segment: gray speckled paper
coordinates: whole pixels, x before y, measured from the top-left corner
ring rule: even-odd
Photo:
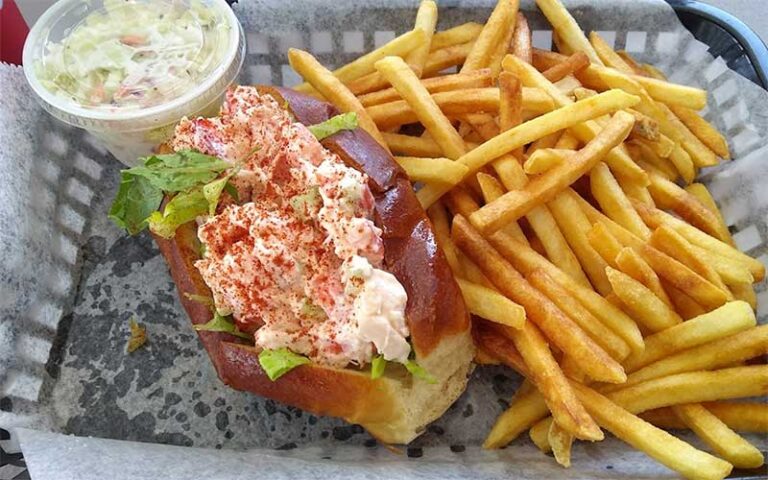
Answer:
[[[671,472],[615,440],[575,446],[573,468],[565,471],[535,449],[524,435],[505,450],[487,453],[478,448],[497,415],[503,410],[520,379],[503,368],[478,368],[462,398],[400,456],[378,445],[361,428],[330,418],[320,418],[278,403],[224,387],[217,378],[180,305],[162,258],[147,234],[129,239],[107,220],[106,213],[117,185],[119,164],[85,134],[57,123],[37,107],[19,69],[0,67],[0,159],[0,253],[4,258],[0,272],[0,425],[143,443],[110,442],[22,431],[22,445],[34,478],[159,478],[242,478],[267,469],[274,478],[353,476],[400,478],[504,478],[657,478],[673,476]],[[768,121],[768,94],[713,60],[682,26],[669,8],[660,1],[565,1],[584,29],[601,31],[606,39],[671,73],[673,80],[710,89],[709,117],[729,136],[736,160],[704,174],[732,227],[739,245],[765,261],[768,197],[760,188],[768,181],[765,134]],[[328,65],[340,65],[409,28],[417,1],[348,0],[297,2],[270,0],[243,0],[235,7],[247,33],[248,51],[241,82],[291,84],[297,81],[287,65],[285,51],[289,46],[309,49]],[[440,28],[487,17],[491,0],[441,2]],[[534,45],[545,48],[552,46],[549,27],[530,2],[522,2],[534,29]],[[125,352],[130,316],[147,326],[148,344],[130,355]],[[768,295],[760,284],[761,319],[765,318]],[[146,443],[201,447],[197,449],[150,446]]]

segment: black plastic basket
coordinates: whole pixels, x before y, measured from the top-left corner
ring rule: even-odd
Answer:
[[[743,22],[729,13],[715,7],[693,0],[666,0],[674,9],[684,26],[700,41],[708,45],[710,53],[715,57],[722,57],[730,68],[763,88],[768,90],[768,49],[760,37]]]

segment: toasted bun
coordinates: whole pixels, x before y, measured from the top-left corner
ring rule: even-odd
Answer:
[[[474,353],[469,318],[460,291],[436,242],[429,220],[418,202],[406,175],[389,154],[360,128],[333,135],[322,142],[327,149],[335,153],[347,164],[367,174],[375,200],[375,222],[381,229],[385,249],[384,268],[398,279],[408,294],[406,316],[417,361],[438,381],[431,383],[412,377],[400,365],[390,364],[384,377],[373,380],[367,370],[339,369],[312,364],[297,367],[275,381],[271,381],[260,367],[258,360],[259,349],[230,334],[203,331],[197,332],[221,379],[233,388],[249,391],[321,415],[336,416],[365,427],[373,436],[386,443],[407,443],[420,434],[430,422],[441,416],[465,389]],[[184,307],[193,324],[207,323],[212,315],[207,306],[188,298],[188,294],[210,296],[210,291],[193,263],[201,257],[195,222],[179,227],[172,240],[154,237],[168,264]],[[271,95],[287,106],[297,120],[307,125],[319,123],[338,113],[331,105],[287,89],[260,87],[260,93]]]

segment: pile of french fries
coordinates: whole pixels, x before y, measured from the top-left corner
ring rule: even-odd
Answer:
[[[530,30],[516,0],[500,0],[485,24],[468,23],[436,33],[437,5],[431,0],[421,2],[412,30],[331,73],[307,52],[289,50],[290,65],[307,81],[297,89],[331,102],[341,111],[357,113],[361,126],[389,151],[419,187],[417,196],[430,215],[435,233],[473,315],[478,364],[505,364],[526,378],[485,440],[485,448],[501,448],[527,430],[535,445],[569,467],[573,440],[600,441],[607,431],[687,478],[722,479],[736,468],[756,468],[764,465],[763,453],[735,431],[768,433],[768,406],[762,402],[729,402],[768,394],[768,366],[756,362],[768,349],[768,326],[756,325],[754,283],[764,279],[764,265],[738,250],[706,186],[694,182],[698,169],[730,159],[726,140],[696,112],[705,107],[707,96],[703,90],[667,82],[660,71],[610,47],[595,31],[587,37],[559,0],[535,1],[550,22],[558,53],[532,48]],[[700,450],[662,429],[692,429],[711,453]]]

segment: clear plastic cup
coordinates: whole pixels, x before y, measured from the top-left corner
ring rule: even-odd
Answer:
[[[183,116],[215,116],[227,88],[238,76],[246,50],[242,28],[225,0],[60,0],[44,13],[30,31],[23,52],[24,71],[29,83],[38,96],[43,107],[55,117],[69,124],[85,129],[97,137],[118,160],[129,166],[137,165],[139,157],[146,156],[172,135],[175,125]]]

